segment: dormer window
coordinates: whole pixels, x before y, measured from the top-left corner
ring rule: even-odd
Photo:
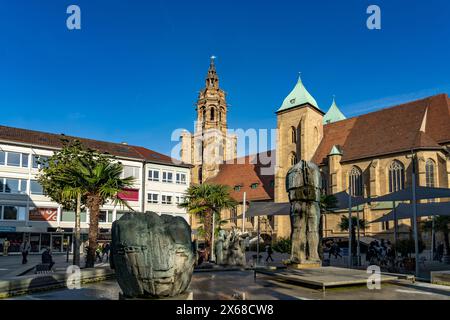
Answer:
[[[255,183],[251,184],[251,189],[256,189],[258,187],[258,183]]]
[[[240,191],[241,190],[241,186],[240,185],[236,185],[235,187],[234,185],[234,191]]]
[[[292,104],[294,104],[296,100],[295,98],[293,99],[291,99],[290,102]]]

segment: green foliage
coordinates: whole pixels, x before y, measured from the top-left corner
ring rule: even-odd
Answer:
[[[321,195],[320,202],[320,209],[322,213],[326,213],[337,207],[337,198],[333,195]]]
[[[274,251],[281,253],[291,253],[291,251],[292,243],[290,238],[279,238],[273,245],[272,247]]]
[[[348,216],[342,215],[341,217],[341,221],[339,224],[341,231],[348,231],[349,227],[349,221]],[[368,228],[368,226],[366,220],[362,219],[359,219],[359,223],[360,229],[364,229]],[[354,229],[357,227],[357,223],[358,221],[356,216],[352,216],[352,229]]]
[[[224,185],[206,184],[202,184],[200,185],[194,185],[189,187],[185,196],[184,202],[179,205],[179,207],[187,209],[187,212],[193,215],[198,216],[203,224],[199,231],[199,235],[202,235],[205,239],[205,246],[207,257],[211,249],[213,216],[218,217],[218,221],[220,221],[220,211],[223,209],[229,209],[234,208],[238,203],[230,196],[229,187]],[[216,233],[217,229],[213,231]],[[219,227],[220,223],[216,226]]]

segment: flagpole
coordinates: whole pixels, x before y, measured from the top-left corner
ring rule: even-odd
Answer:
[[[418,234],[417,213],[417,209],[416,188],[416,166],[415,155],[412,150],[412,196],[413,218],[414,235],[415,255],[415,274],[417,278],[419,275],[419,251]]]

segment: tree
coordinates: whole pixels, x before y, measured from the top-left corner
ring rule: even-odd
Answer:
[[[220,215],[220,211],[223,209],[230,209],[235,207],[237,203],[230,195],[228,186],[211,184],[203,184],[199,185],[194,185],[189,187],[185,197],[184,202],[179,205],[179,207],[187,209],[188,213],[199,216],[203,222],[203,230],[205,241],[205,248],[206,260],[208,260],[211,251],[213,226],[213,215]]]
[[[121,178],[123,167],[121,163],[116,161],[114,157],[108,154],[101,154],[94,150],[86,148],[79,142],[75,142],[72,144],[66,145],[68,149],[63,148],[62,152],[57,152],[55,157],[50,158],[48,162],[50,170],[44,170],[40,180],[46,193],[47,189],[52,194],[59,200],[58,202],[67,205],[76,203],[75,199],[79,198],[84,206],[89,209],[89,243],[86,261],[86,268],[94,267],[98,233],[98,222],[100,207],[109,201],[116,205],[122,205],[131,209],[127,203],[119,197],[119,193],[128,187],[132,185],[134,178],[130,177],[125,178]],[[79,152],[76,156],[70,152],[75,150]],[[61,157],[65,162],[61,163],[58,161]]]
[[[446,255],[450,255],[450,244],[449,237],[450,227],[449,229],[450,221],[450,216],[435,216],[434,221],[434,228],[435,232],[439,232],[443,233],[446,250]],[[423,229],[426,231],[431,231],[433,223],[432,220],[431,220],[424,222]]]
[[[62,138],[63,148],[47,159],[39,157],[37,162],[41,165],[40,172],[38,176],[38,181],[42,186],[45,194],[53,200],[61,205],[63,209],[75,211],[75,223],[73,245],[74,243],[73,262],[74,265],[80,265],[80,215],[83,205],[83,201],[82,197],[83,193],[77,186],[68,184],[63,177],[66,170],[74,165],[75,158],[83,157],[87,151],[78,140],[69,141],[69,140]],[[72,197],[63,193],[63,189],[74,188]]]
[[[352,245],[352,255],[356,255],[356,229],[358,221],[356,216],[352,216],[352,227],[351,231]],[[343,215],[341,217],[341,221],[339,224],[341,231],[348,231],[349,229],[349,220],[347,216]],[[368,226],[366,220],[362,219],[359,219],[359,223],[360,229],[366,229]]]

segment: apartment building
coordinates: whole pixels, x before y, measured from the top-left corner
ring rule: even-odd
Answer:
[[[64,209],[46,196],[37,180],[40,165],[38,159],[48,157],[62,146],[61,138],[80,140],[87,147],[114,155],[124,166],[123,177],[131,176],[135,178],[132,186],[119,195],[122,199],[126,200],[132,209],[139,212],[153,211],[159,214],[168,214],[177,215],[189,220],[185,210],[177,207],[190,183],[190,165],[176,163],[169,156],[141,147],[47,133],[22,129],[0,126],[0,252],[3,252],[3,243],[6,239],[10,241],[9,253],[18,252],[21,243],[26,239],[30,239],[33,252],[40,252],[42,248],[49,247],[55,252],[66,252],[71,250],[75,213]],[[121,217],[128,209],[107,202],[102,208],[99,219],[99,240],[109,240],[112,222]],[[89,226],[89,212],[83,211],[81,215],[81,225],[82,237],[86,238]]]

